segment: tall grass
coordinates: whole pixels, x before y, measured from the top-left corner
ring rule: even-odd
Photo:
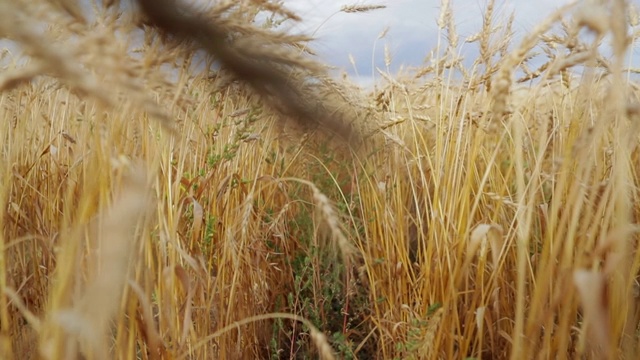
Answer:
[[[322,67],[299,55],[307,50],[306,39],[273,33],[248,23],[261,10],[275,14],[269,22],[290,21],[296,17],[271,1],[219,2],[210,14],[224,20],[243,47],[243,35],[271,40],[263,55],[270,59],[297,59],[280,64],[316,103],[320,128],[304,121],[287,121],[301,114],[282,111],[289,101],[250,82],[234,82],[233,69],[205,70],[195,64],[204,57],[191,45],[181,44],[116,12],[118,8],[94,6],[90,14],[68,1],[0,2],[0,13],[15,15],[0,24],[1,34],[17,42],[30,58],[27,62],[7,56],[0,78],[0,210],[0,352],[3,358],[87,359],[348,358],[416,359],[637,358],[639,351],[638,268],[638,130],[640,94],[625,63],[640,34],[637,8],[621,1],[572,4],[556,11],[518,42],[513,38],[513,17],[496,26],[494,1],[487,2],[482,29],[463,43],[480,49],[471,67],[464,67],[450,3],[443,0],[437,24],[442,36],[424,67],[400,76],[379,70],[384,81],[371,94],[326,76]],[[351,147],[335,138],[335,117],[355,131],[360,142]],[[343,7],[353,15],[380,7]]]

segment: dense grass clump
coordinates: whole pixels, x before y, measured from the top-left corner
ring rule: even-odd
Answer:
[[[197,19],[214,19],[237,59],[263,59],[276,69],[265,79],[286,74],[288,81],[272,84],[246,77],[192,34],[181,34],[111,0],[87,10],[70,0],[0,2],[0,33],[23,49],[23,59],[0,52],[0,324],[0,357],[23,359],[287,359],[291,358],[414,359],[637,358],[640,354],[639,270],[640,164],[639,136],[640,94],[626,59],[640,35],[637,8],[621,0],[570,5],[557,10],[528,34],[514,38],[511,19],[496,26],[493,1],[487,2],[483,27],[464,44],[480,49],[471,66],[464,65],[449,1],[442,1],[438,23],[442,40],[423,67],[399,75],[380,69],[383,80],[372,92],[327,76],[327,68],[309,59],[309,38],[272,31],[280,24],[298,17],[271,1],[216,2]],[[353,5],[340,10],[354,15],[383,7]],[[387,50],[386,67],[393,62]]]

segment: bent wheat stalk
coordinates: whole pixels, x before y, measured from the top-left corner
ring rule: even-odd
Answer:
[[[238,79],[248,84],[260,94],[273,99],[277,108],[305,125],[318,125],[324,129],[352,140],[357,135],[339,112],[323,109],[324,105],[320,95],[303,90],[302,80],[295,80],[291,73],[295,70],[307,70],[312,75],[322,75],[320,69],[312,64],[290,54],[275,56],[266,56],[263,44],[250,41],[238,41],[239,45],[227,40],[231,30],[225,26],[209,19],[174,0],[137,0],[138,4],[153,26],[171,35],[180,41],[189,42],[206,51],[215,58]],[[279,49],[273,49],[275,53]]]

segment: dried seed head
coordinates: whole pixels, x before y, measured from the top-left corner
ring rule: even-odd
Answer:
[[[346,5],[341,7],[340,11],[346,13],[359,13],[372,11],[386,8],[386,5]]]

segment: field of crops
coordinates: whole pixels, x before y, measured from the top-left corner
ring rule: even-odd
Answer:
[[[217,1],[197,15],[183,8],[161,13],[173,0],[135,1],[139,6],[104,0],[88,8],[73,0],[0,0],[0,35],[22,50],[24,57],[0,51],[0,359],[637,359],[640,355],[640,134],[640,70],[627,65],[640,39],[637,1],[582,1],[557,9],[528,34],[514,35],[510,18],[496,20],[494,1],[486,1],[484,24],[472,38],[459,39],[449,1],[442,0],[437,24],[442,40],[422,67],[396,74],[380,69],[381,81],[369,89],[358,88],[348,76],[336,77],[313,56],[313,39],[281,32],[277,24],[298,19],[275,0]],[[477,59],[463,59],[458,51],[462,43],[478,45]],[[379,11],[382,6],[354,5],[341,10],[351,14]]]

